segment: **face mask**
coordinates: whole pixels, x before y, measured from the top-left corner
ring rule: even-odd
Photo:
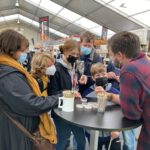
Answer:
[[[89,55],[91,53],[92,49],[93,48],[89,48],[87,47],[81,46],[81,53],[84,55]]]
[[[68,62],[72,64],[72,67],[73,65],[76,61],[76,60],[79,58],[71,55],[69,55],[69,57],[67,59]]]
[[[99,77],[101,78],[96,78],[96,82],[95,80],[96,86],[102,86],[105,90],[107,83],[108,85],[108,78],[106,77]]]
[[[53,65],[51,66],[46,69],[46,73],[44,74],[49,75],[54,75],[56,71],[56,67]]]
[[[27,53],[21,53],[21,54],[18,59],[18,62],[21,64],[23,64],[27,58]]]

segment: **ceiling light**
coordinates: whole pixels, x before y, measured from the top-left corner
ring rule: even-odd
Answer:
[[[20,20],[18,18],[17,23],[18,24],[20,24]]]
[[[19,2],[20,1],[16,0],[15,6],[17,7],[21,6],[19,4]]]

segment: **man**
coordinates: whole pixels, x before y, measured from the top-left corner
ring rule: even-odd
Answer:
[[[95,37],[91,32],[87,31],[83,33],[82,33],[80,37],[81,54],[81,58],[80,58],[83,62],[84,60],[84,75],[82,75],[79,81],[79,82],[83,84],[81,86],[80,84],[80,93],[83,94],[83,92],[87,89],[94,83],[91,77],[90,69],[92,64],[94,64],[98,62],[103,63],[103,61],[102,57],[101,57],[97,54],[95,49],[94,46]],[[109,64],[107,68],[108,74],[108,78],[111,79],[117,79],[117,77],[113,71],[115,70],[115,68],[111,62],[109,62]],[[84,83],[85,83],[87,84],[84,85]],[[87,76],[88,78],[88,79],[86,78]]]
[[[124,116],[129,119],[134,120],[142,120],[142,127],[138,142],[137,149],[138,150],[149,150],[150,148],[150,98],[149,100],[150,94],[150,62],[149,58],[144,54],[140,52],[140,42],[138,36],[134,35],[133,33],[127,32],[122,32],[115,35],[109,40],[108,44],[109,52],[114,62],[118,62],[122,64],[122,66],[120,76],[120,99],[118,95],[112,94],[108,94],[110,100],[111,99],[115,102],[120,103]],[[98,87],[100,88],[95,90],[101,92],[102,88]]]

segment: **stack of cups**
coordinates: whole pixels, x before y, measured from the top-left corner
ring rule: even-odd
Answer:
[[[106,105],[107,101],[107,96],[106,92],[102,92],[101,94],[100,92],[97,96],[98,104],[98,112],[105,112]]]

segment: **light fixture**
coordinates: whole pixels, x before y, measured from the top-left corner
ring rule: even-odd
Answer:
[[[20,20],[18,18],[17,23],[18,24],[20,24]]]
[[[15,6],[18,7],[20,6],[19,1],[20,0],[16,0]]]

